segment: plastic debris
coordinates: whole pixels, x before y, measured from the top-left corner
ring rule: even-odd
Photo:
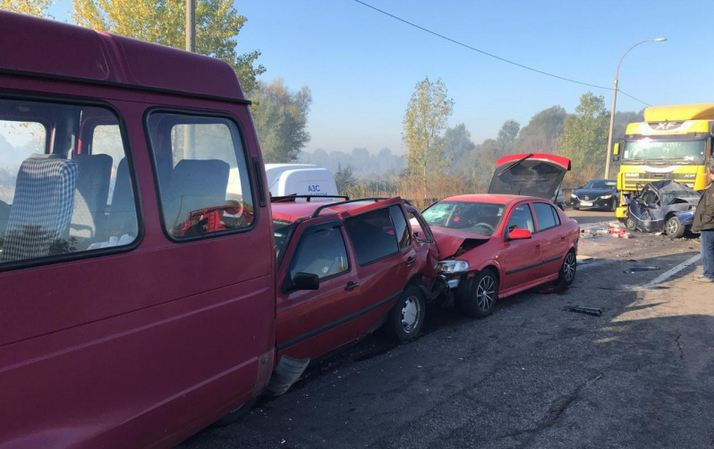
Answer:
[[[589,307],[583,306],[566,306],[562,310],[572,312],[586,314],[596,316],[601,316],[602,312],[600,308]]]

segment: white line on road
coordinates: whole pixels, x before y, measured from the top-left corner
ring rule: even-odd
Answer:
[[[651,281],[643,285],[642,288],[650,288],[667,280],[668,279],[701,259],[701,254],[697,254],[675,266],[669,270],[661,274]]]

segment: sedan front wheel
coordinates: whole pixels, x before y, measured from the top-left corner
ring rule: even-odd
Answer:
[[[468,287],[457,296],[457,307],[465,314],[471,317],[478,318],[482,318],[491,314],[498,299],[499,284],[497,274],[491,269],[485,269],[476,275],[470,282]]]

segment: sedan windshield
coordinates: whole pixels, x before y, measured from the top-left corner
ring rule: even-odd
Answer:
[[[623,161],[667,161],[671,160],[688,162],[700,164],[705,162],[706,140],[670,140],[646,138],[646,139],[626,141],[623,154]]]
[[[469,231],[488,236],[492,235],[498,227],[504,212],[505,206],[500,204],[468,202],[442,201],[431,206],[422,213],[423,217],[430,226],[436,226]]]
[[[273,219],[273,228],[276,245],[276,257],[278,261],[289,241],[291,235],[294,228],[294,223],[285,220]]]
[[[592,180],[585,184],[583,188],[588,189],[612,189],[616,187],[616,180]]]

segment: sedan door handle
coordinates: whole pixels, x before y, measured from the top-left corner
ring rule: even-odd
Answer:
[[[409,256],[411,257],[407,258],[406,262],[405,262],[407,266],[409,266],[413,265],[416,261],[416,257],[414,256]]]
[[[359,282],[351,281],[346,284],[345,289],[347,291],[351,291],[359,287]]]

